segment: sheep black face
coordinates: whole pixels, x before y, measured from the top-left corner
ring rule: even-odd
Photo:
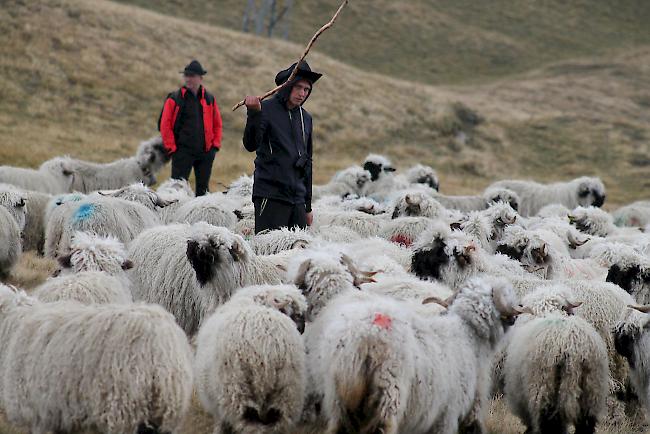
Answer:
[[[358,175],[357,177],[356,184],[359,189],[363,188],[367,182],[371,181],[371,175],[366,169],[365,171]]]
[[[267,426],[273,425],[279,422],[282,416],[280,411],[274,408],[271,408],[267,410],[263,409],[259,411],[253,407],[247,406],[244,410],[243,419],[251,423]]]
[[[437,279],[441,278],[440,272],[442,267],[449,263],[450,257],[445,253],[446,243],[440,238],[436,238],[430,247],[418,249],[413,255],[412,258],[411,268],[413,273],[421,279],[425,279],[430,278]]]
[[[202,286],[204,285],[214,278],[216,271],[216,265],[220,262],[219,253],[218,251],[220,246],[215,243],[214,240],[210,240],[206,243],[200,243],[195,240],[188,240],[186,255],[196,274],[197,279]]]
[[[635,367],[634,347],[636,342],[641,335],[641,329],[635,325],[629,324],[619,324],[613,329],[614,345],[616,352],[627,359],[631,368]]]
[[[519,261],[522,259],[524,252],[524,246],[516,247],[518,246],[512,246],[505,244],[497,245],[496,252],[507,256],[515,260]]]
[[[634,287],[634,285],[642,279],[640,267],[636,265],[623,269],[616,264],[614,264],[609,269],[606,281],[616,284],[630,294]]]
[[[582,206],[590,206],[601,207],[604,205],[606,198],[606,194],[602,185],[597,185],[601,182],[585,182],[580,185],[578,192],[578,203]]]
[[[437,191],[439,191],[439,183],[432,175],[428,174],[418,178],[416,181],[418,183],[427,185]]]
[[[374,163],[369,161],[364,164],[363,169],[369,172],[370,174],[370,180],[372,181],[376,181],[379,177],[379,176],[382,171],[382,165]]]

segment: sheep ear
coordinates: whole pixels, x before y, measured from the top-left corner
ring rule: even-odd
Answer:
[[[154,203],[156,207],[162,208],[166,207],[177,202],[177,200],[172,200],[170,201],[162,199],[160,196],[156,195],[156,199]]]
[[[236,238],[229,249],[229,251],[234,261],[238,262],[241,261],[248,261],[248,253],[244,245],[245,242],[242,238],[238,239]]]
[[[292,244],[291,249],[306,249],[308,246],[308,242],[305,240],[297,240]]]
[[[299,267],[296,275],[294,280],[294,284],[300,289],[303,290],[307,289],[305,279],[306,279],[306,275],[311,266],[311,261],[310,259],[301,263]]]
[[[187,245],[186,255],[196,274],[197,279],[201,285],[204,285],[214,277],[215,272],[214,267],[218,260],[218,247],[211,244],[201,245],[197,240],[188,240]]]
[[[121,266],[122,270],[126,270],[125,271],[133,268],[134,266],[133,262],[130,260],[128,259],[124,261]]]
[[[68,255],[58,257],[57,262],[58,260],[59,265],[64,268],[71,268],[72,266],[71,261],[72,253],[66,254]]]
[[[569,315],[573,315],[575,314],[574,309],[578,308],[579,307],[584,303],[582,302],[577,302],[573,301],[565,300],[566,304],[561,308]]]
[[[235,216],[236,216],[238,220],[242,220],[244,217],[244,216],[241,210],[234,210],[233,212]],[[223,193],[226,194],[226,192]]]

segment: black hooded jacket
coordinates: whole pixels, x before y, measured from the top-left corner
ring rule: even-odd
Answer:
[[[296,205],[305,204],[306,212],[311,212],[312,182],[312,117],[302,106],[289,110],[286,104],[293,85],[301,77],[297,77],[293,81],[282,89],[274,96],[262,102],[262,111],[249,110],[242,143],[249,152],[256,152],[253,193],[253,198],[258,197],[273,199]]]

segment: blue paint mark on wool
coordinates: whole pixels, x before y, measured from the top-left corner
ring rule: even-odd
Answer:
[[[73,222],[77,223],[82,222],[93,216],[95,212],[95,204],[81,204],[76,211],[73,216]]]

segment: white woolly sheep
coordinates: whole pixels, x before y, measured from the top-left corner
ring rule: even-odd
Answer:
[[[431,218],[444,218],[448,216],[447,210],[435,199],[430,195],[420,192],[407,190],[394,195],[393,209],[392,218],[405,217],[417,217],[419,216]]]
[[[237,290],[231,299],[215,311],[205,322],[198,333],[195,367],[198,394],[204,408],[215,417],[218,433],[285,433],[298,423],[302,412],[306,391],[305,352],[301,334],[304,330],[306,303],[304,296],[292,285],[275,286],[255,286]]]
[[[69,194],[56,196],[51,199],[47,206],[45,216],[45,227],[44,256],[51,258],[56,258],[65,252],[60,250],[60,247],[69,245],[70,240],[63,240],[64,232],[66,236],[71,236],[70,231],[65,231],[66,223],[76,208],[75,203],[84,200],[87,196],[80,193]]]
[[[287,259],[255,255],[243,238],[222,227],[215,227],[202,221],[193,225],[181,224],[155,227],[145,231],[136,238],[131,245],[128,256],[135,266],[130,272],[134,299],[159,304],[173,314],[178,322],[188,335],[194,334],[205,316],[210,314],[216,307],[228,300],[235,289],[256,284],[280,284],[283,276],[282,268],[286,268]]]
[[[135,156],[117,160],[113,162],[104,164],[85,161],[68,157],[65,158],[66,165],[74,172],[74,181],[72,185],[72,191],[78,191],[84,193],[88,193],[101,190],[119,189],[130,184],[141,182],[148,186],[156,183],[156,174],[170,159],[165,150],[160,136],[156,136],[141,142]]]
[[[582,177],[566,182],[560,182],[549,184],[543,184],[532,181],[506,180],[494,183],[491,187],[497,187],[506,188],[513,191],[519,195],[520,201],[519,213],[525,217],[536,215],[539,210],[545,206],[554,203],[561,204],[571,209],[581,206],[602,206],[606,197],[604,185],[599,178]]]
[[[250,200],[252,196],[253,186],[253,177],[246,175],[242,175],[237,179],[230,184],[224,193],[228,198],[242,200]]]
[[[633,297],[637,303],[644,304],[650,303],[650,258],[637,252],[634,248],[620,243],[614,243],[610,244],[605,244],[594,249],[594,255],[599,262],[609,267],[606,280],[619,286]]]
[[[282,228],[260,233],[254,236],[250,241],[251,246],[254,252],[259,255],[271,255],[279,253],[282,251],[294,249],[298,248],[302,249],[307,248],[314,240],[314,236],[305,230],[297,229]]]
[[[596,424],[604,413],[608,391],[609,375],[607,350],[603,340],[590,323],[572,313],[581,303],[568,300],[570,292],[559,286],[539,290],[522,299],[522,303],[535,317],[519,317],[508,341],[505,365],[505,392],[510,408],[523,422],[531,433],[567,433],[567,425],[574,425],[577,433],[594,433]]]
[[[48,204],[53,197],[46,193],[22,190],[10,184],[0,184],[0,192],[11,191],[20,193],[24,198],[26,203],[25,210],[25,227],[23,231],[22,242],[24,251],[32,250],[42,254],[44,247],[45,223],[45,217]]]
[[[490,357],[507,327],[519,313],[512,288],[503,280],[484,277],[472,279],[453,297],[444,316],[422,315],[409,304],[378,296],[365,297],[343,294],[333,300],[317,318],[312,327],[320,331],[320,342],[313,352],[308,350],[308,366],[313,366],[315,380],[324,386],[323,408],[328,425],[327,433],[347,432],[422,433],[436,432],[450,434],[462,429],[481,430],[483,423],[483,405],[487,400],[488,371],[483,362]]]
[[[440,194],[436,194],[432,197],[437,200],[441,205],[448,209],[458,210],[464,212],[478,211],[486,209],[491,204],[502,202],[510,205],[516,211],[519,206],[519,200],[518,195],[513,191],[505,188],[489,187],[482,195],[472,196],[451,196]]]
[[[650,224],[650,201],[638,201],[619,208],[612,213],[615,225],[619,227],[634,227],[643,228]]]
[[[65,274],[48,279],[34,290],[33,295],[41,301],[48,303],[62,301],[74,301],[84,304],[127,304],[133,301],[129,287],[125,285],[124,281],[118,277],[97,271],[84,271],[74,274]]]
[[[0,166],[0,182],[13,185],[22,189],[47,193],[54,194],[68,193],[72,191],[72,186],[74,179],[74,172],[65,158],[59,157],[45,162],[37,169],[18,168],[9,166]]]
[[[227,227],[232,229],[238,220],[235,212],[238,204],[221,193],[211,193],[206,195],[194,198],[182,204],[171,217],[170,221],[180,223],[196,223],[202,221],[217,226]]]
[[[413,251],[411,259],[411,272],[422,279],[434,279],[442,282],[454,289],[458,288],[468,279],[479,273],[484,273],[494,276],[500,276],[510,278],[518,278],[533,277],[522,269],[521,264],[503,255],[490,255],[482,249],[472,237],[460,231],[453,231],[446,225],[436,222],[420,235],[413,247]]]
[[[371,177],[370,172],[358,166],[352,166],[336,173],[328,183],[324,185],[313,185],[313,199],[315,200],[328,195],[334,195],[340,197],[353,194],[361,194],[365,185],[369,182]]]
[[[157,209],[166,207],[172,203],[171,201],[164,200],[158,193],[141,183],[135,183],[111,192],[98,192],[98,195],[122,199],[138,203],[155,212]]]
[[[372,215],[357,211],[331,211],[325,212],[315,213],[312,229],[317,230],[322,226],[342,226],[350,229],[363,237],[376,236],[380,231],[383,225],[387,222],[390,217],[386,217],[385,214],[379,215]]]
[[[0,206],[0,279],[6,278],[9,274],[12,268],[17,262],[22,252],[21,235],[21,230],[14,218],[5,207]]]
[[[591,259],[574,259],[560,249],[564,247],[561,240],[551,232],[545,232],[541,230],[530,231],[517,226],[511,226],[506,229],[502,240],[498,243],[497,252],[504,254],[515,260],[520,261],[527,270],[535,273],[546,279],[588,279],[602,280],[606,275],[606,269]]]
[[[541,218],[556,217],[566,218],[570,214],[571,210],[564,205],[556,203],[552,203],[543,207],[537,212],[536,216]]]
[[[58,246],[48,247],[49,252],[55,252],[59,255],[64,254],[69,251],[72,235],[78,231],[93,233],[102,236],[112,236],[116,238],[126,246],[139,234],[146,229],[160,224],[160,219],[156,213],[138,202],[106,196],[91,196],[79,202],[70,202],[71,207],[67,207],[68,203],[62,205],[58,208],[65,207],[61,211],[65,218]]]
[[[9,422],[30,428],[32,433],[41,434],[48,432],[75,432],[93,429],[106,433],[169,432],[179,427],[189,406],[192,393],[192,355],[189,343],[171,315],[158,306],[136,305],[101,305],[89,306],[67,302],[42,304],[7,287],[0,287],[0,339],[3,350],[0,371],[0,403]]]
[[[616,351],[628,361],[630,369],[630,374],[629,376],[632,387],[646,411],[650,411],[650,374],[647,361],[650,359],[650,336],[648,333],[650,317],[648,314],[650,307],[631,305],[634,309],[629,309],[613,329],[614,340]]]
[[[192,190],[187,180],[183,179],[172,179],[170,178],[162,183],[155,191],[162,200],[168,203],[167,206],[158,209],[161,221],[165,224],[171,223],[171,220],[174,214],[181,205],[195,197],[195,194]]]
[[[432,167],[423,165],[422,164],[418,164],[411,167],[406,171],[404,175],[407,181],[412,184],[423,184],[428,186],[432,189],[438,191],[440,186],[439,178],[436,171]]]
[[[120,242],[111,237],[99,237],[78,231],[73,237],[68,255],[58,258],[61,266],[53,278],[49,279],[34,290],[34,294],[40,301],[49,302],[68,300],[73,300],[86,304],[131,303],[132,299],[129,280],[124,272],[132,267],[132,262],[127,259],[124,247]]]

